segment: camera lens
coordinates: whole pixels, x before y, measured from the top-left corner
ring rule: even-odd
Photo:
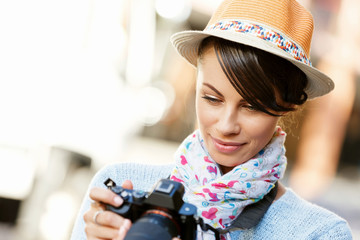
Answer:
[[[170,240],[174,237],[179,236],[178,230],[176,224],[172,218],[169,214],[162,211],[156,210],[154,211],[150,211],[145,215],[136,221],[132,226],[126,235],[125,240]]]

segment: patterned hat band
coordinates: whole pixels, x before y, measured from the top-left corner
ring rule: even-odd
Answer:
[[[250,35],[271,43],[280,49],[291,55],[295,60],[303,63],[309,66],[313,66],[310,60],[303,49],[297,44],[285,36],[285,35],[278,32],[256,24],[244,21],[232,20],[224,20],[215,23],[207,27],[203,32],[209,32],[213,30],[229,31],[239,33]]]

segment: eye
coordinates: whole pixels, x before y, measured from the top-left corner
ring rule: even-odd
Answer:
[[[243,107],[247,109],[250,111],[256,111],[257,109],[251,105],[248,105],[246,106]]]
[[[221,100],[213,96],[205,95],[201,97],[206,100],[208,102],[213,104],[218,103],[222,102],[221,101]]]
[[[258,108],[253,106],[249,104],[245,104],[242,106],[241,107],[249,111],[254,112],[259,111],[259,109]]]

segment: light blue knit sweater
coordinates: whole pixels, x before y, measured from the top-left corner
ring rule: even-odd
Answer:
[[[296,195],[292,190],[287,188],[286,193],[280,198],[272,204],[262,219],[256,227],[246,230],[239,230],[230,232],[231,239],[282,240],[283,239],[289,240],[292,239],[300,240],[311,239],[327,239],[332,240],[345,239],[347,240],[352,239],[351,231],[346,221],[330,211],[308,202]],[[117,184],[121,184],[124,180],[128,179],[132,180],[135,189],[149,191],[154,184],[162,178],[167,178],[171,171],[174,165],[148,165],[133,163],[120,163],[106,166],[99,171],[94,177],[89,187],[89,189],[95,186],[101,187],[105,187],[103,183],[109,177],[114,180]],[[74,226],[71,238],[73,240],[81,240],[86,239],[84,228],[83,214],[90,206],[90,200],[87,193],[86,194]]]

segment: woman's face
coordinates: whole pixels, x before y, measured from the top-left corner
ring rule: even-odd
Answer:
[[[218,61],[213,47],[206,50],[198,64],[198,70],[196,94],[196,109],[199,128],[204,139],[204,142],[211,156],[220,166],[223,173],[229,172],[232,168],[247,161],[257,154],[271,139],[278,121],[279,117],[271,116],[259,111],[253,110],[252,108],[233,87],[223,72],[221,67]]]

